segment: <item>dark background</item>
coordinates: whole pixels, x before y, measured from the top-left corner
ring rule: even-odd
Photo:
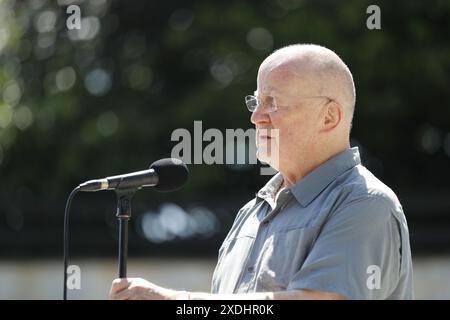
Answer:
[[[145,169],[155,160],[169,156],[174,145],[170,135],[176,128],[185,128],[193,133],[194,119],[203,121],[203,129],[251,128],[250,115],[243,103],[243,97],[255,90],[258,65],[275,49],[294,43],[316,43],[335,50],[351,68],[356,85],[357,101],[351,143],[360,147],[364,164],[397,193],[403,205],[409,224],[413,254],[450,252],[450,108],[449,104],[450,46],[449,39],[450,1],[311,1],[303,0],[227,1],[96,1],[78,2],[83,20],[81,32],[68,31],[66,25],[68,1],[2,1],[0,16],[0,258],[59,257],[62,253],[63,212],[66,198],[74,187],[85,180]],[[130,237],[130,256],[214,256],[237,212],[270,177],[259,175],[259,165],[237,166],[197,164],[188,166],[191,173],[189,183],[178,192],[163,195],[149,188],[140,191],[134,198]],[[74,201],[71,218],[71,254],[87,256],[115,256],[116,250],[115,194],[105,193],[78,194]],[[367,7],[372,4],[381,7],[381,31],[366,28]]]

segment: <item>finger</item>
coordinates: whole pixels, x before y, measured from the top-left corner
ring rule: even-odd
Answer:
[[[114,294],[123,290],[129,287],[130,283],[131,283],[129,279],[125,278],[118,278],[113,280],[110,291],[110,294]]]
[[[113,300],[128,300],[132,299],[133,294],[132,290],[126,289],[125,289],[121,291],[116,293],[110,294],[110,299]]]

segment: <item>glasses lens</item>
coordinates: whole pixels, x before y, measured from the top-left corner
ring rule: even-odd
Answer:
[[[245,103],[249,111],[253,112],[256,109],[257,105],[257,100],[255,96],[249,95],[245,97]]]

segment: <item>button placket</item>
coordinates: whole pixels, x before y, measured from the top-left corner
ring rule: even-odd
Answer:
[[[248,268],[254,268],[254,265],[249,265],[249,263],[253,263],[253,258],[255,246],[255,241],[256,243],[259,238],[260,240],[261,226],[261,222],[256,216],[252,217],[259,223],[257,232],[256,233],[255,237],[251,245],[250,251],[246,258],[245,259],[245,263],[243,264],[243,268],[234,288],[235,292],[238,284],[242,283],[249,278],[247,275]],[[250,288],[250,283],[249,281],[244,285],[243,290],[247,292]],[[264,208],[264,202],[261,202],[261,204],[258,210],[268,210]]]
[[[246,268],[248,272],[250,268],[251,270],[251,279],[247,287],[247,291],[248,293],[251,288],[253,291],[256,285],[256,279],[258,275],[256,271],[258,268],[256,264],[260,263],[253,258],[254,253],[252,250],[251,259],[255,264]],[[264,239],[267,238],[268,228],[270,221],[268,220],[264,220],[266,221],[261,221],[260,225],[258,229],[257,237],[262,236]],[[264,235],[260,234],[264,233]]]

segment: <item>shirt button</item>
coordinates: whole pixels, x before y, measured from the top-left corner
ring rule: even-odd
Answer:
[[[254,271],[254,267],[252,266],[251,266],[247,268],[248,273],[249,272],[253,272]]]

